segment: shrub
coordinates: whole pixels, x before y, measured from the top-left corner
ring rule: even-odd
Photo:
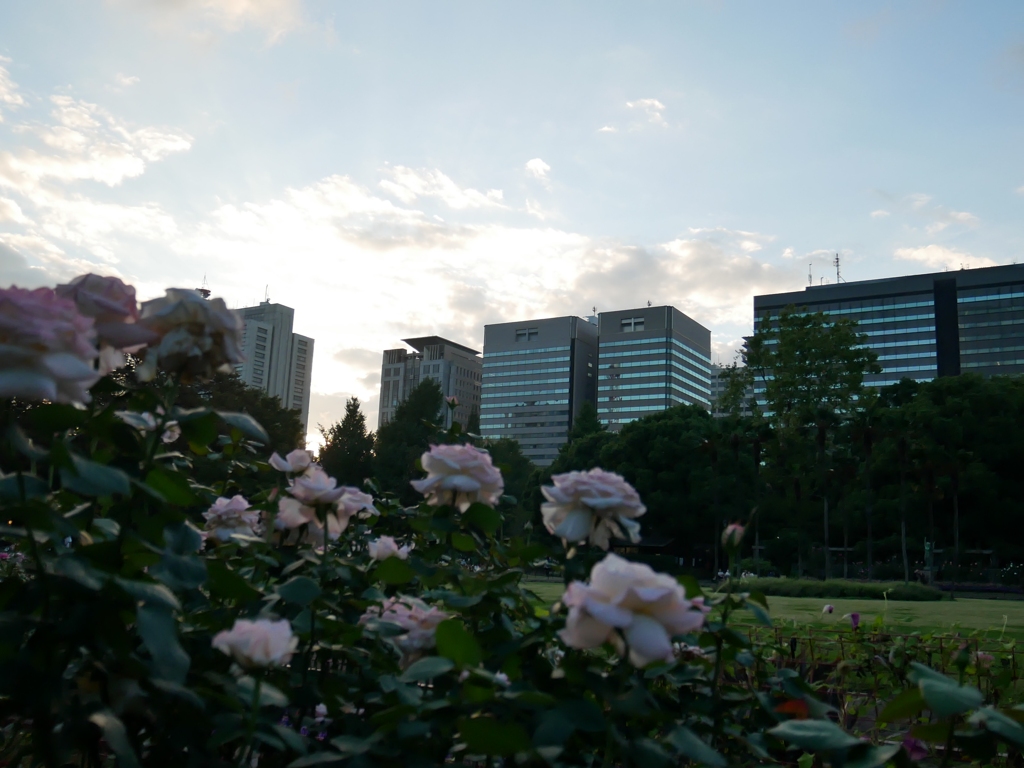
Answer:
[[[828,580],[772,578],[749,578],[741,580],[742,589],[761,593],[767,596],[821,598],[842,599],[881,599],[915,601],[928,601],[941,600],[944,594],[937,588],[915,583],[905,584],[901,582],[863,582],[836,579]]]

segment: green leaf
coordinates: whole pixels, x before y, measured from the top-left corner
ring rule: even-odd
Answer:
[[[264,681],[260,685],[259,707],[286,707],[289,702],[288,697],[278,688]],[[255,682],[254,678],[247,676],[239,679],[237,687],[239,696],[246,706],[251,706]]]
[[[297,576],[278,586],[276,590],[283,600],[301,606],[307,606],[321,594],[321,590],[317,583],[307,576]]]
[[[190,506],[197,502],[196,497],[189,484],[187,477],[181,473],[168,471],[157,468],[150,471],[146,476],[145,483],[163,497],[168,503],[178,506]]]
[[[119,577],[115,577],[114,582],[134,599],[139,602],[150,604],[156,606],[162,606],[169,610],[180,610],[181,606],[176,596],[165,585],[148,582],[126,579]]]
[[[903,691],[887,704],[879,716],[879,721],[889,723],[917,715],[924,709],[925,704],[924,699],[919,688],[910,688]]]
[[[126,730],[121,720],[109,710],[102,710],[92,714],[88,719],[102,730],[104,738],[117,757],[120,768],[139,768],[139,764],[135,753],[128,738]]]
[[[939,718],[944,718],[978,708],[983,704],[983,696],[979,690],[972,687],[960,686],[948,679],[941,681],[930,678],[920,680],[919,687],[922,695],[930,710]]]
[[[196,553],[202,548],[203,542],[202,535],[194,526],[187,522],[166,526],[163,531],[165,545],[168,551],[181,555],[190,555]]]
[[[848,758],[843,764],[843,768],[880,768],[890,762],[902,748],[902,744],[887,744],[879,746],[865,744],[862,746],[851,749]]]
[[[685,726],[678,726],[668,736],[669,741],[679,753],[700,765],[717,766],[724,766],[728,763],[722,755],[699,738],[695,733]]]
[[[403,682],[419,682],[431,679],[442,675],[453,669],[455,665],[453,661],[447,658],[434,656],[419,659],[403,672],[399,679]]]
[[[185,439],[190,445],[201,447],[206,446],[217,438],[218,419],[216,414],[207,408],[198,408],[183,410],[175,409],[172,415],[174,419],[178,421]]]
[[[478,502],[473,504],[462,516],[462,520],[467,523],[475,526],[488,535],[492,535],[497,531],[501,524],[502,519],[501,514],[491,507]]]
[[[339,736],[331,740],[331,744],[348,755],[355,755],[364,754],[369,751],[372,747],[380,738],[379,731],[366,738],[360,738],[355,736],[345,735]]]
[[[458,550],[464,552],[473,552],[477,550],[478,546],[476,540],[471,536],[467,534],[455,531],[452,535],[452,545]]]
[[[101,589],[106,582],[107,578],[105,574],[96,570],[76,556],[66,555],[53,559],[52,572],[56,575],[62,576],[75,582],[81,586],[93,591]]]
[[[163,607],[144,605],[137,609],[137,628],[144,644],[151,654],[158,677],[180,684],[184,683],[190,664],[190,658],[180,645],[178,639],[176,622],[170,611]]]
[[[151,678],[149,682],[158,690],[187,702],[198,710],[202,711],[205,710],[205,704],[202,698],[197,694],[186,686],[177,684],[170,681],[157,678]]]
[[[237,429],[247,437],[262,443],[269,446],[270,440],[269,436],[263,427],[251,416],[245,413],[221,411],[216,411],[217,415],[228,425]]]
[[[556,709],[545,713],[540,724],[534,732],[532,742],[536,746],[563,745],[576,729],[566,714]]]
[[[119,495],[126,496],[130,495],[131,490],[130,481],[128,475],[119,469],[88,460],[73,454],[71,456],[72,467],[61,467],[60,472],[62,486],[84,495],[97,496]]]
[[[183,556],[165,552],[160,561],[149,568],[149,574],[164,583],[173,590],[195,589],[206,581],[206,573],[205,562],[196,556]]]
[[[392,557],[384,560],[377,566],[374,572],[375,578],[388,584],[404,584],[410,582],[414,578],[415,573],[408,563],[396,557]]]
[[[826,720],[791,720],[782,723],[769,730],[770,734],[803,749],[816,752],[844,749],[863,743],[844,731],[836,724]]]
[[[770,628],[772,625],[772,621],[767,611],[759,604],[749,600],[744,603],[744,607],[752,612],[759,623]]]
[[[573,724],[577,729],[594,733],[604,732],[608,726],[601,709],[596,703],[587,699],[578,699],[562,702],[558,708]]]
[[[686,598],[691,600],[704,595],[698,580],[691,575],[677,575],[676,581],[684,587]]]
[[[300,734],[288,727],[280,724],[273,725],[274,733],[292,750],[300,754],[304,754],[307,752],[306,741]]]
[[[42,479],[30,474],[23,473],[19,476],[15,473],[0,477],[0,499],[8,501],[21,501],[23,491],[26,499],[36,498],[46,496],[49,492],[49,485]]]
[[[797,760],[798,768],[813,768],[814,762],[814,754],[805,752]]]
[[[313,766],[339,762],[348,759],[348,755],[337,752],[328,752],[324,751],[301,757],[290,763],[287,768],[306,768]]]
[[[12,446],[20,453],[31,461],[39,461],[49,457],[49,452],[44,449],[38,448],[30,438],[28,438],[18,425],[14,424],[8,429],[8,438]]]
[[[79,427],[84,424],[87,417],[86,411],[68,404],[61,404],[51,403],[31,409],[27,415],[31,425],[45,432],[58,432]]]
[[[934,723],[920,724],[915,725],[911,728],[910,735],[913,737],[929,743],[943,743],[947,740],[950,724],[939,722]]]
[[[992,707],[988,706],[978,711],[971,717],[970,722],[974,726],[983,728],[1009,742],[1018,746],[1024,746],[1024,728],[1018,722]]]
[[[910,662],[911,670],[908,675],[908,679],[913,683],[917,684],[924,679],[930,679],[940,682],[953,683],[952,679],[945,675],[917,662]]]
[[[435,636],[438,653],[460,665],[474,667],[482,662],[482,651],[476,639],[464,626],[458,619],[449,619],[440,623],[437,627]]]
[[[218,560],[207,560],[207,583],[212,596],[222,599],[244,602],[255,600],[261,597],[261,593],[252,587],[246,579],[231,569],[225,562]]]
[[[472,754],[497,755],[508,755],[529,750],[531,745],[528,735],[521,725],[504,721],[500,722],[490,717],[476,717],[459,720],[459,729],[461,737],[467,744],[467,753]]]

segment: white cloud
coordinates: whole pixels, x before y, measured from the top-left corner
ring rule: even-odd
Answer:
[[[391,178],[380,181],[381,187],[404,203],[411,203],[421,197],[437,197],[452,209],[497,208],[505,208],[502,191],[493,189],[483,192],[469,188],[462,189],[450,178],[437,169],[414,169],[401,166],[395,166],[389,170]]]
[[[154,3],[150,0],[107,0],[113,4],[137,8],[154,15],[158,25],[165,28],[207,26],[217,27],[228,32],[236,32],[249,26],[266,31],[268,43],[275,43],[287,34],[303,25],[302,0],[166,0]]]
[[[997,262],[986,257],[975,256],[970,253],[956,249],[935,244],[925,246],[900,248],[894,252],[895,259],[919,262],[934,270],[948,269],[952,270],[970,267],[976,268],[992,266],[996,266]]]
[[[24,99],[18,92],[17,86],[11,79],[8,71],[4,65],[10,63],[10,59],[0,56],[0,106],[10,109],[25,105]],[[0,113],[0,124],[4,119],[2,110]]]
[[[544,181],[546,181],[548,172],[551,170],[551,166],[540,158],[535,158],[528,161],[525,165],[525,170],[528,176]]]
[[[1017,194],[1024,195],[1024,186],[1022,186],[1018,188],[1017,187],[1016,192]]]
[[[615,127],[610,125],[606,125],[597,130],[598,132],[607,133],[615,133],[619,130]]]
[[[631,109],[636,109],[645,113],[648,122],[662,126],[667,126],[667,122],[662,113],[666,109],[665,105],[658,100],[653,98],[644,98],[633,101],[626,102],[626,106]]]
[[[889,212],[885,210],[880,209],[871,212],[870,216],[876,219],[885,218],[891,215]]]
[[[940,204],[932,204],[933,197],[923,193],[915,193],[905,197],[900,207],[925,220],[925,232],[929,235],[934,235],[945,230],[951,226],[957,225],[963,228],[975,228],[979,223],[978,217],[971,213],[964,211],[957,211]]]
[[[140,78],[137,76],[128,76],[121,73],[117,73],[114,78],[115,84],[119,89],[130,87],[140,82]]]

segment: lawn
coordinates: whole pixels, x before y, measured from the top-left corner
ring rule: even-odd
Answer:
[[[934,631],[957,631],[967,634],[975,630],[989,630],[989,637],[997,637],[1005,629],[1006,637],[1024,640],[1024,601],[973,599],[960,598],[955,601],[925,602],[833,599],[778,597],[769,597],[770,612],[775,623],[784,627],[847,628],[851,625],[845,615],[856,612],[860,614],[862,624],[870,624],[878,614],[884,614],[884,621],[888,630],[903,633]],[[531,581],[525,585],[539,597],[542,604],[551,605],[560,597],[564,586],[558,582]],[[822,609],[827,602],[835,606],[832,615],[822,614]]]

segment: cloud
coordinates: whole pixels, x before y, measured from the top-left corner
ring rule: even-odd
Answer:
[[[483,192],[469,188],[462,189],[448,176],[436,169],[413,169],[402,166],[396,166],[388,170],[392,178],[380,181],[381,187],[404,203],[411,203],[421,197],[437,197],[452,209],[505,208],[502,202],[503,194],[501,190],[490,190]]]
[[[646,116],[648,122],[660,126],[667,126],[668,124],[662,113],[666,108],[665,105],[658,100],[653,98],[645,98],[626,102],[626,106],[631,109],[636,109],[642,111]]]
[[[18,92],[17,86],[11,79],[8,71],[4,65],[10,63],[11,59],[0,56],[0,107],[11,109],[25,105],[24,99]],[[0,110],[0,124],[4,119],[2,110]]]
[[[943,205],[932,203],[932,196],[922,193],[914,193],[904,198],[901,207],[926,221],[925,230],[928,235],[934,235],[945,230],[952,225],[959,225],[963,228],[975,228],[979,222],[978,216],[965,211],[957,211]]]
[[[1024,186],[1023,186],[1016,188],[1016,193],[1022,195],[1024,195]]]
[[[150,0],[107,0],[113,4],[129,7],[135,7],[153,15],[159,27],[192,29],[194,39],[197,35],[195,27],[215,27],[228,32],[237,32],[250,26],[264,31],[270,44],[277,42],[285,35],[303,26],[302,0],[161,0],[155,3]]]
[[[615,133],[619,130],[615,127],[610,125],[606,125],[597,130],[598,132],[605,133]]]
[[[876,219],[885,218],[891,215],[889,212],[885,210],[880,209],[871,212],[870,215],[871,217]]]
[[[134,85],[141,81],[138,76],[127,76],[121,73],[117,73],[114,79],[117,89],[123,89]]]
[[[361,348],[344,348],[336,351],[333,355],[333,359],[343,363],[354,367],[363,368],[380,367],[382,360],[382,350],[375,351]]]
[[[33,269],[23,255],[2,240],[4,236],[0,235],[0,286],[16,285],[20,287],[34,288],[47,283],[47,274],[41,269]]]
[[[535,158],[528,161],[525,165],[525,170],[527,175],[542,181],[548,181],[548,173],[552,167],[540,158]]]
[[[995,266],[999,263],[986,257],[975,256],[970,253],[956,249],[935,244],[925,246],[900,248],[894,252],[895,259],[919,262],[935,270],[948,269],[952,270],[971,267],[977,268],[982,267]]]

